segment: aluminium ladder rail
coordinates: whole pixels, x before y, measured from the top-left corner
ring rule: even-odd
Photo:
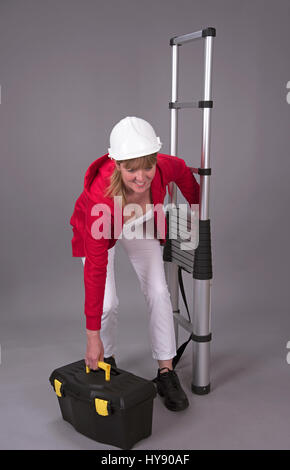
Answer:
[[[177,145],[178,111],[184,108],[200,108],[203,112],[202,145],[201,150],[201,161],[200,168],[196,169],[192,168],[193,172],[200,175],[199,233],[199,243],[194,252],[185,253],[179,249],[177,242],[167,239],[163,254],[166,278],[172,302],[176,341],[178,345],[178,326],[181,326],[191,333],[191,340],[193,341],[192,380],[191,388],[193,393],[201,395],[210,393],[210,372],[211,310],[211,286],[212,272],[211,241],[209,211],[209,191],[211,170],[210,165],[210,135],[211,113],[213,102],[211,97],[213,40],[216,35],[216,29],[210,27],[199,31],[171,38],[170,43],[172,50],[172,95],[169,107],[171,111],[170,154],[177,157]],[[182,45],[197,39],[204,39],[204,83],[203,100],[196,102],[178,102],[178,48]],[[180,313],[179,307],[178,272],[180,268],[192,274],[194,281],[194,303],[192,323],[184,318]],[[171,204],[176,205],[177,199],[176,184],[172,182],[169,186],[169,199]]]

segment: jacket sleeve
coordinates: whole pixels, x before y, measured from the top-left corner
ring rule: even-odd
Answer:
[[[73,213],[70,219],[70,224],[72,227],[73,233],[73,237],[71,241],[72,249],[72,257],[84,257],[84,243],[83,234],[85,226],[85,217],[86,207],[87,201],[84,192],[83,192],[76,201],[75,204]]]
[[[190,205],[193,204],[199,204],[200,200],[200,187],[193,174],[191,169],[187,166],[184,160],[178,157],[172,156],[167,156],[166,167],[166,175],[168,180],[166,183],[172,182],[176,183],[183,195],[186,199]]]
[[[86,215],[86,220],[84,236],[84,244],[86,260],[84,267],[85,304],[86,328],[90,330],[101,330],[101,318],[103,311],[103,306],[106,280],[108,257],[109,240],[107,228],[110,228],[111,220],[110,214],[105,210],[96,214],[95,208],[97,203],[88,200]],[[99,226],[104,235],[102,238],[97,238],[96,231]]]

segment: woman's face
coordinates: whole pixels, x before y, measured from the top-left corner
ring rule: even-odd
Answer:
[[[130,166],[127,170],[124,166],[124,163],[117,163],[117,167],[121,172],[122,179],[127,189],[129,194],[133,194],[133,192],[137,194],[141,194],[148,190],[155,175],[156,169],[156,164],[150,168],[146,168],[135,170],[130,169]]]

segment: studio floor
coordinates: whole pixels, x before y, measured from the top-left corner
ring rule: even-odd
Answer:
[[[190,402],[189,408],[181,412],[172,412],[166,409],[159,394],[154,400],[153,412],[152,435],[136,444],[133,449],[289,449],[289,433],[290,411],[289,403],[290,381],[290,366],[287,362],[287,315],[280,314],[280,322],[276,325],[273,317],[257,315],[251,317],[251,326],[249,330],[249,313],[237,312],[237,305],[227,303],[227,309],[235,311],[235,315],[231,316],[222,312],[214,317],[211,351],[211,392],[203,397],[191,393],[192,347],[188,346],[176,370]],[[0,449],[118,449],[115,447],[98,443],[76,432],[73,427],[62,419],[56,396],[49,382],[50,373],[56,368],[83,358],[85,347],[85,335],[80,332],[80,320],[76,314],[69,323],[63,314],[57,319],[53,314],[50,319],[46,305],[47,314],[42,310],[42,317],[29,323],[26,317],[13,328],[2,328],[1,348]],[[117,366],[149,379],[155,378],[157,363],[152,359],[146,334],[142,334],[146,325],[146,315],[132,319],[131,325],[138,333],[130,337],[126,320],[120,325]],[[186,340],[189,333],[180,332],[180,342]],[[52,310],[58,296],[51,300]],[[143,303],[138,310],[145,308]]]

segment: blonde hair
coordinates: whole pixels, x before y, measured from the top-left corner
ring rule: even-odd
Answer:
[[[107,197],[122,196],[122,208],[127,204],[126,193],[124,182],[123,182],[121,173],[116,167],[113,172],[110,179],[110,183],[104,194]],[[157,162],[157,153],[156,153],[132,159],[122,160],[118,160],[118,163],[124,163],[124,168],[129,169],[136,170],[146,168],[152,168]]]

